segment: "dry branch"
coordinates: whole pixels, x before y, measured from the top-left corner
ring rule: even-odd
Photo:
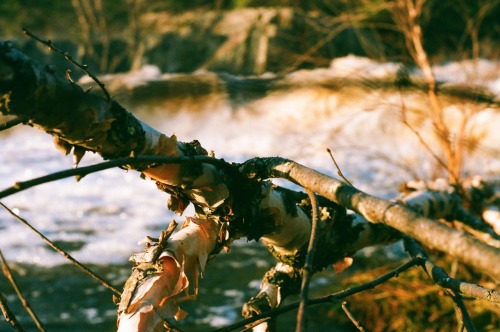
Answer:
[[[4,296],[1,292],[0,294],[0,310],[8,323],[17,331],[19,332],[23,332],[25,331],[21,324],[18,321],[10,309]]]
[[[309,284],[312,273],[313,264],[313,260],[316,249],[316,242],[318,225],[319,211],[318,205],[316,197],[314,193],[308,190],[307,192],[309,196],[311,202],[312,210],[312,218],[311,233],[307,252],[302,275],[301,295],[301,299],[297,315],[297,321],[296,332],[300,332],[305,330],[305,322],[304,315],[307,303],[309,290]]]
[[[71,262],[83,271],[94,279],[101,283],[102,285],[110,290],[115,294],[119,296],[121,292],[109,283],[93,272],[84,265],[75,259],[69,254],[65,251],[60,248],[56,245],[49,239],[41,233],[25,220],[16,214],[10,209],[2,203],[0,201],[0,206],[6,210],[12,216],[18,221],[25,226],[31,230],[35,233],[53,249]]]
[[[500,293],[494,290],[485,288],[478,285],[463,282],[451,277],[441,268],[437,266],[431,261],[428,259],[427,255],[420,246],[420,245],[410,238],[405,238],[405,248],[413,258],[420,258],[423,262],[422,267],[429,276],[434,282],[442,287],[450,290],[457,294],[467,297],[487,300],[493,303],[500,303]]]
[[[347,303],[348,302],[344,301],[342,303],[342,308],[348,317],[359,331],[362,332],[366,332],[366,331],[359,321],[355,319],[355,318],[352,314],[347,307]]]
[[[421,264],[421,259],[415,258],[395,269],[375,279],[358,286],[353,287],[339,292],[311,299],[308,300],[308,305],[313,305],[325,303],[336,303],[340,300],[361,292],[374,288],[381,284],[386,282],[390,279],[398,276],[405,271],[417,265]],[[213,331],[214,332],[228,332],[244,326],[250,323],[263,319],[267,319],[298,308],[301,302],[295,302],[254,316],[252,317],[236,323]]]
[[[34,322],[37,327],[39,331],[44,332],[46,331],[38,317],[31,307],[19,288],[14,278],[10,267],[0,249],[0,258],[2,262],[2,270],[5,276],[9,281],[14,289],[23,306]]]
[[[171,194],[169,208],[181,214],[189,203],[195,204],[196,215],[188,220],[185,228],[171,236],[168,242],[149,243],[144,253],[133,255],[132,260],[136,263],[132,275],[127,282],[120,304],[119,329],[124,330],[142,329],[153,330],[161,327],[165,319],[184,316],[177,302],[197,296],[197,275],[203,270],[208,259],[237,238],[262,239],[283,267],[295,274],[294,280],[300,280],[305,259],[311,231],[311,203],[305,194],[279,188],[264,180],[273,177],[286,178],[321,196],[318,200],[320,212],[318,247],[311,269],[313,273],[367,246],[394,241],[400,237],[400,232],[416,239],[428,248],[437,249],[458,259],[495,278],[500,278],[500,266],[495,264],[500,258],[500,249],[483,244],[465,233],[424,217],[402,204],[375,198],[332,178],[290,161],[277,158],[251,160],[239,168],[206,156],[206,152],[197,141],[189,143],[179,142],[175,136],[166,136],[139,120],[114,101],[85,93],[79,86],[56,76],[33,62],[9,44],[0,42],[0,113],[22,117],[30,125],[37,127],[54,136],[57,147],[66,154],[72,150],[79,160],[85,151],[97,152],[105,159],[121,160],[121,167],[137,170],[156,182],[159,188]],[[270,303],[269,307],[276,307],[293,289],[286,292],[269,282],[261,291]],[[139,155],[154,155],[162,158],[169,157],[177,162],[164,163],[160,160],[152,161]],[[360,214],[355,217],[347,215],[346,208]],[[158,245],[164,248],[158,256]],[[130,164],[123,165],[123,160],[130,160]],[[255,313],[263,311],[259,307]]]
[[[382,223],[416,239],[425,246],[431,249],[435,249],[450,255],[482,272],[489,274],[496,279],[500,279],[500,265],[496,264],[500,259],[500,249],[489,246],[473,238],[462,231],[448,227],[436,221],[423,217],[413,210],[401,204],[381,199],[371,196],[328,176],[291,161],[280,158],[264,158],[247,161],[242,167],[242,171],[246,173],[251,177],[259,177],[263,178],[276,177],[290,180],[329,199],[338,204],[354,211],[373,223]]]

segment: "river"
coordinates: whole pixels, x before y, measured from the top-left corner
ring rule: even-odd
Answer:
[[[334,90],[316,85],[278,91],[236,102],[226,95],[185,96],[175,99],[157,97],[141,99],[140,104],[120,93],[114,96],[139,117],[167,135],[174,134],[182,141],[199,140],[206,149],[229,161],[240,162],[255,156],[282,156],[335,176],[337,171],[325,149],[330,148],[345,176],[357,187],[369,193],[387,198],[396,196],[398,185],[404,181],[429,178],[436,175],[436,162],[411,130],[401,122],[401,107],[407,108],[421,132],[430,137],[430,120],[422,111],[426,104],[424,93],[410,93],[402,96],[397,91],[344,87]],[[77,259],[87,265],[120,289],[132,268],[127,258],[142,248],[136,243],[147,235],[156,237],[172,218],[183,220],[166,209],[166,195],[158,190],[152,182],[140,179],[138,173],[113,169],[85,176],[78,182],[72,178],[42,185],[5,198],[2,202]],[[109,291],[71,265],[28,229],[2,210],[0,214],[0,248],[11,266],[24,294],[49,331],[111,331],[115,329],[116,309]],[[199,300],[182,304],[189,315],[179,326],[188,331],[202,331],[228,324],[239,319],[242,304],[258,292],[261,277],[273,264],[273,259],[261,244],[240,239],[231,250],[211,261],[201,282]],[[14,183],[72,167],[71,157],[61,155],[54,147],[51,136],[32,128],[20,126],[0,134],[0,190]],[[469,125],[471,131],[483,137],[481,144],[465,162],[465,173],[499,178],[500,172],[500,116],[498,110],[481,104],[447,101],[444,106],[451,125],[459,121],[462,107],[476,110]],[[339,78],[357,75],[369,80],[397,73],[397,64],[376,64],[364,58],[348,57],[333,63],[331,68],[297,72],[287,76],[288,82],[305,81],[331,76]],[[470,83],[469,68],[477,69],[474,83],[481,84],[498,98],[500,94],[499,64],[483,60],[478,63],[453,63],[434,68],[439,79],[456,83]],[[33,330],[34,326],[22,309],[7,281],[1,277],[0,291],[6,295],[11,307],[27,330]],[[127,75],[128,83],[135,86],[166,78],[152,67],[145,67],[142,72]],[[313,294],[335,289],[332,283],[334,273],[326,270],[313,280]],[[280,330],[286,331],[293,327],[293,314],[281,318]],[[80,165],[89,165],[102,161],[98,155],[87,154]],[[190,79],[195,81],[208,73],[194,73]],[[318,322],[317,329],[327,330],[330,324]],[[429,138],[430,147],[437,149],[436,139]],[[7,324],[2,320],[0,330],[7,330]],[[114,80],[125,80],[125,75]],[[281,185],[290,185],[278,180]]]

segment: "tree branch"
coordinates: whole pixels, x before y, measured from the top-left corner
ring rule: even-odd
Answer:
[[[500,249],[489,246],[471,237],[462,231],[448,227],[436,221],[423,217],[411,209],[400,204],[374,197],[362,192],[357,189],[321,173],[308,168],[292,161],[280,158],[256,158],[243,164],[241,170],[251,178],[268,178],[275,177],[287,179],[327,198],[338,204],[354,211],[373,223],[382,223],[412,237],[430,249],[435,249],[448,254],[458,259],[482,272],[490,275],[496,279],[500,279],[500,265],[494,263],[500,261]]]
[[[87,94],[77,84],[71,84],[40,67],[10,45],[0,41],[0,113],[22,117],[35,126],[54,136],[56,145],[67,154],[73,148],[78,160],[82,151],[94,151],[106,158],[117,160],[90,167],[61,172],[56,177],[83,175],[102,169],[119,166],[136,169],[157,182],[160,188],[172,194],[169,208],[181,213],[189,202],[195,204],[197,215],[166,242],[149,245],[144,253],[134,255],[135,267],[126,285],[119,309],[119,328],[124,330],[145,326],[154,330],[168,317],[180,318],[184,315],[177,304],[177,300],[196,297],[198,274],[204,267],[209,256],[217,253],[224,246],[229,246],[234,239],[244,236],[250,239],[263,239],[275,257],[293,270],[302,267],[311,230],[311,218],[302,194],[273,186],[270,182],[261,180],[271,177],[283,177],[327,198],[319,201],[321,212],[327,221],[320,223],[321,252],[317,253],[313,268],[317,270],[363,247],[393,240],[400,236],[392,228],[416,238],[428,247],[443,251],[497,278],[500,276],[500,267],[493,264],[500,256],[498,250],[478,242],[461,232],[423,217],[401,204],[378,199],[327,176],[290,161],[278,158],[252,160],[239,167],[206,156],[206,152],[197,141],[189,143],[179,142],[174,135],[168,137],[139,120],[114,101]],[[270,307],[279,305],[282,293],[274,289]],[[196,289],[183,298],[178,294],[188,289],[189,282]],[[349,217],[344,208],[352,209],[363,217]],[[28,185],[35,185],[52,179],[43,176]],[[20,183],[7,193],[13,193],[27,184]]]
[[[22,119],[17,117],[1,123],[0,124],[0,131],[6,130],[15,126],[22,123]]]
[[[9,281],[14,289],[23,306],[34,322],[37,327],[39,331],[44,332],[46,331],[39,319],[22,293],[17,284],[13,276],[10,268],[3,254],[0,249],[0,258],[2,262],[2,270],[5,276]]]
[[[7,322],[17,331],[19,332],[23,332],[25,331],[21,324],[18,321],[15,316],[10,309],[7,304],[7,300],[6,299],[2,293],[0,293],[0,309]]]
[[[55,181],[74,176],[79,180],[89,174],[99,172],[107,169],[126,166],[140,168],[148,164],[181,164],[183,163],[188,164],[192,163],[196,164],[203,163],[215,165],[221,168],[230,169],[232,166],[221,159],[205,156],[176,157],[156,156],[148,156],[142,155],[138,156],[120,158],[89,166],[69,169],[64,170],[36,178],[20,182],[16,182],[13,186],[0,191],[0,199],[33,187],[42,184]]]
[[[421,259],[415,258],[395,269],[367,283],[332,294],[308,300],[308,305],[313,305],[325,303],[336,303],[340,300],[350,296],[367,290],[372,289],[381,284],[409,269],[416,265],[421,264]],[[244,326],[258,320],[266,320],[281,314],[298,308],[301,302],[296,302],[259,314],[252,317],[219,329],[216,329],[210,332],[228,332]]]
[[[360,332],[366,332],[365,328],[361,325],[361,324],[352,314],[347,307],[347,303],[348,302],[344,301],[342,303],[342,308],[348,317],[355,326]]]
[[[114,287],[109,283],[93,272],[70,255],[56,245],[49,239],[37,230],[30,224],[27,221],[16,214],[10,209],[2,203],[0,201],[0,206],[2,207],[17,220],[22,224],[27,227],[34,232],[43,240],[53,249],[59,253],[64,257],[69,260],[75,265],[81,269],[86,273],[96,280],[100,282],[103,286],[107,288],[117,295],[121,295],[121,292]]]
[[[427,258],[427,255],[415,240],[407,237],[405,237],[405,248],[413,258],[418,258],[422,259],[422,267],[428,275],[435,283],[444,288],[452,291],[456,294],[471,298],[481,299],[489,301],[493,303],[500,303],[500,293],[494,290],[485,288],[481,286],[460,281],[451,277],[441,268],[437,266]]]
[[[319,213],[319,209],[315,194],[311,191],[307,190],[307,193],[311,201],[312,213],[312,221],[311,232],[307,252],[302,276],[301,297],[299,308],[297,315],[297,319],[296,332],[300,332],[305,330],[305,323],[304,316],[308,298],[309,288],[309,284],[312,273],[314,256],[316,249],[316,242],[318,226]]]

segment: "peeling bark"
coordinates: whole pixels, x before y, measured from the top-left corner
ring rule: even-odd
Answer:
[[[423,217],[415,211],[396,202],[385,200],[371,196],[335,179],[291,161],[279,158],[266,158],[249,161],[242,166],[242,171],[247,173],[251,177],[278,177],[288,179],[331,200],[340,205],[354,211],[373,223],[382,223],[414,238],[428,248],[438,250],[452,256],[482,272],[489,274],[496,279],[500,279],[500,265],[496,264],[500,259],[500,249],[485,244],[468,235],[464,232],[447,226],[434,220]]]
[[[179,307],[178,303],[189,299],[196,299],[198,292],[198,277],[204,270],[210,254],[214,249],[215,240],[219,234],[220,224],[217,220],[210,220],[187,218],[183,228],[171,237],[157,259],[153,255],[154,249],[160,244],[148,245],[144,253],[136,254],[131,257],[135,264],[132,274],[126,282],[118,310],[118,331],[154,331],[161,330],[164,323],[168,318],[182,319],[187,314]]]
[[[169,318],[180,318],[184,315],[176,302],[196,296],[198,274],[204,267],[208,258],[231,244],[235,238],[262,239],[279,262],[275,271],[290,270],[295,275],[302,268],[311,229],[311,208],[305,194],[279,188],[264,180],[273,177],[287,178],[322,196],[319,200],[320,216],[318,247],[312,269],[318,271],[367,246],[394,241],[403,233],[414,238],[429,248],[439,250],[454,257],[495,278],[500,279],[500,250],[476,240],[464,232],[427,218],[401,203],[379,199],[363,193],[332,178],[290,161],[277,158],[252,160],[242,165],[227,164],[224,168],[206,163],[150,164],[134,164],[126,167],[141,172],[147,177],[157,182],[159,188],[171,194],[169,208],[181,214],[189,202],[195,205],[196,215],[186,227],[172,236],[158,258],[151,256],[152,245],[143,253],[132,257],[136,265],[126,285],[119,309],[119,329],[124,330],[156,330]],[[198,142],[184,143],[157,131],[133,116],[116,102],[85,93],[79,86],[59,78],[51,71],[39,66],[7,43],[0,42],[0,113],[21,117],[26,124],[40,128],[55,137],[56,146],[66,154],[73,150],[78,162],[84,151],[98,152],[103,158],[111,159],[132,155],[151,155],[185,157],[207,154]],[[279,284],[263,283],[262,297],[267,296],[269,306],[278,305],[288,292],[282,294],[283,288],[293,291],[296,287],[282,288]],[[434,218],[445,217],[456,211],[446,205],[441,210],[427,209],[442,213],[428,216]],[[181,293],[189,289],[190,284],[195,288],[183,298]],[[355,211],[358,215],[348,215],[346,208]]]

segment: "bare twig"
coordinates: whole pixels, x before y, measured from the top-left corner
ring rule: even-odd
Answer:
[[[345,182],[351,186],[353,186],[349,180],[345,177],[335,159],[332,152],[328,147],[326,150],[327,152],[330,156],[334,164],[337,169],[337,173]]]
[[[455,310],[459,326],[462,326],[466,328],[467,332],[478,332],[474,325],[471,318],[469,313],[461,296],[450,290],[448,290],[447,293],[452,299],[454,303]]]
[[[413,258],[413,259],[393,270],[369,282],[337,293],[311,299],[307,301],[307,305],[313,305],[325,303],[338,303],[339,300],[367,290],[372,289],[381,284],[409,269],[416,265],[422,264],[422,258]],[[270,318],[298,308],[301,302],[296,302],[285,306],[262,313],[241,321],[216,330],[212,330],[212,332],[229,332],[245,326],[261,319],[260,323],[269,319]]]
[[[422,136],[418,130],[417,130],[408,122],[406,114],[406,106],[404,101],[403,94],[401,89],[399,89],[400,100],[401,106],[401,111],[402,121],[405,126],[414,134],[422,145],[431,155],[435,159],[439,166],[441,166],[444,170],[449,172],[449,168],[445,161],[440,157],[436,154],[430,146]],[[454,180],[458,183],[458,178]]]
[[[311,202],[312,210],[312,218],[311,233],[306,257],[303,271],[303,275],[301,288],[300,301],[299,307],[297,315],[296,332],[301,332],[305,330],[305,322],[304,318],[305,310],[307,304],[308,298],[309,283],[312,272],[313,261],[316,248],[315,247],[317,235],[317,229],[319,214],[319,209],[317,201],[316,196],[311,190],[306,190]]]
[[[104,94],[107,100],[110,101],[111,97],[109,93],[105,87],[105,84],[100,81],[93,73],[89,71],[87,65],[82,65],[74,60],[68,53],[61,50],[57,48],[53,45],[51,40],[44,40],[39,37],[35,35],[27,29],[23,28],[24,33],[29,37],[45,45],[50,49],[55,52],[63,56],[67,60],[74,65],[79,68],[83,71],[100,87]]]
[[[25,330],[24,329],[18,321],[10,309],[7,304],[7,302],[3,294],[1,292],[0,294],[0,309],[6,320],[15,330],[19,332],[24,332]]]
[[[85,52],[87,52],[93,57],[95,57],[94,50],[92,46],[91,37],[91,30],[90,26],[89,21],[92,17],[88,17],[84,11],[84,9],[80,1],[76,0],[71,0],[72,5],[74,10],[81,30],[81,34],[83,45],[85,49]]]
[[[310,60],[313,54],[317,52],[320,48],[330,41],[337,35],[351,26],[351,22],[341,22],[337,27],[331,28],[325,36],[319,40],[316,44],[312,46],[305,52],[296,57],[295,61],[289,66],[282,71],[281,74],[289,73],[296,69],[306,60]]]
[[[282,178],[309,189],[331,201],[357,213],[372,223],[380,223],[392,227],[396,230],[412,237],[429,247],[447,254],[458,259],[479,271],[489,274],[494,278],[500,278],[500,265],[491,263],[499,260],[500,253],[498,249],[485,244],[462,231],[447,226],[435,220],[424,217],[415,210],[396,202],[378,198],[363,192],[338,180],[290,160],[276,157],[270,158],[254,158],[245,162],[239,169],[250,178]]]
[[[85,272],[86,273],[99,282],[105,287],[107,288],[117,295],[121,295],[121,292],[99,276],[90,270],[84,265],[79,262],[66,252],[53,243],[51,240],[46,237],[25,220],[16,214],[10,209],[2,203],[0,201],[0,205],[8,212],[17,220],[21,223],[26,226],[34,232],[48,244],[52,248]]]
[[[152,164],[155,163],[161,164],[178,163],[202,163],[213,164],[220,167],[230,167],[232,166],[224,161],[224,160],[206,156],[175,157],[153,156],[142,155],[144,156],[125,157],[89,166],[69,169],[52,173],[48,175],[17,183],[10,187],[0,191],[0,199],[41,184],[75,176],[81,178],[86,175],[108,169],[128,165],[138,165],[146,163]]]
[[[360,322],[356,320],[354,316],[352,314],[347,307],[347,303],[348,302],[344,301],[342,303],[342,308],[344,312],[345,312],[347,316],[359,331],[364,332],[366,331],[364,327],[362,326]]]
[[[475,332],[477,331],[474,325],[461,296],[461,292],[451,285],[453,280],[454,281],[460,282],[451,277],[442,269],[431,262],[427,257],[427,255],[416,241],[410,238],[405,238],[405,247],[412,257],[419,257],[423,259],[421,266],[424,270],[435,283],[442,287],[451,298],[455,305],[455,309],[460,326],[464,326],[468,332]]]
[[[45,330],[42,324],[36,314],[31,307],[26,299],[23,295],[18,286],[11,272],[11,270],[3,254],[0,249],[0,258],[2,261],[2,270],[5,276],[9,281],[14,289],[23,306],[34,322],[38,329],[40,331],[44,332]]]
[[[433,127],[444,153],[450,180],[458,182],[462,168],[463,158],[462,146],[454,147],[454,140],[450,134],[450,127],[445,121],[443,109],[438,98],[437,83],[426,51],[424,47],[422,29],[420,21],[426,0],[394,0],[392,8],[392,15],[397,26],[404,35],[407,49],[415,62],[421,70],[425,81],[428,87],[427,94],[430,106],[431,116]]]
[[[272,332],[275,331],[275,327],[273,330],[273,328],[269,326],[272,321],[273,317],[259,321],[255,321],[244,326],[239,332],[244,332],[249,331],[255,327],[267,321],[269,321],[268,326],[266,331]]]
[[[422,266],[431,279],[443,288],[449,289],[456,293],[466,297],[487,300],[493,303],[500,303],[500,293],[494,290],[485,288],[481,286],[460,281],[451,277],[441,268],[437,266],[427,258],[427,255],[418,243],[413,239],[405,236],[405,248],[413,258],[421,258],[423,263]]]
[[[354,28],[355,31],[357,27],[362,27],[366,18],[372,16],[371,12],[356,11],[353,13],[349,12],[333,17],[329,20],[328,27],[318,26],[314,26],[314,29],[322,29],[326,32],[323,37],[308,49],[295,57],[295,61],[281,72],[282,74],[291,72],[299,67],[303,63],[306,61],[314,61],[314,54],[322,47],[344,31],[350,28]],[[388,6],[383,2],[379,5],[372,4],[370,8],[372,12],[377,12],[385,9]],[[314,20],[310,20],[309,24],[316,25]]]

